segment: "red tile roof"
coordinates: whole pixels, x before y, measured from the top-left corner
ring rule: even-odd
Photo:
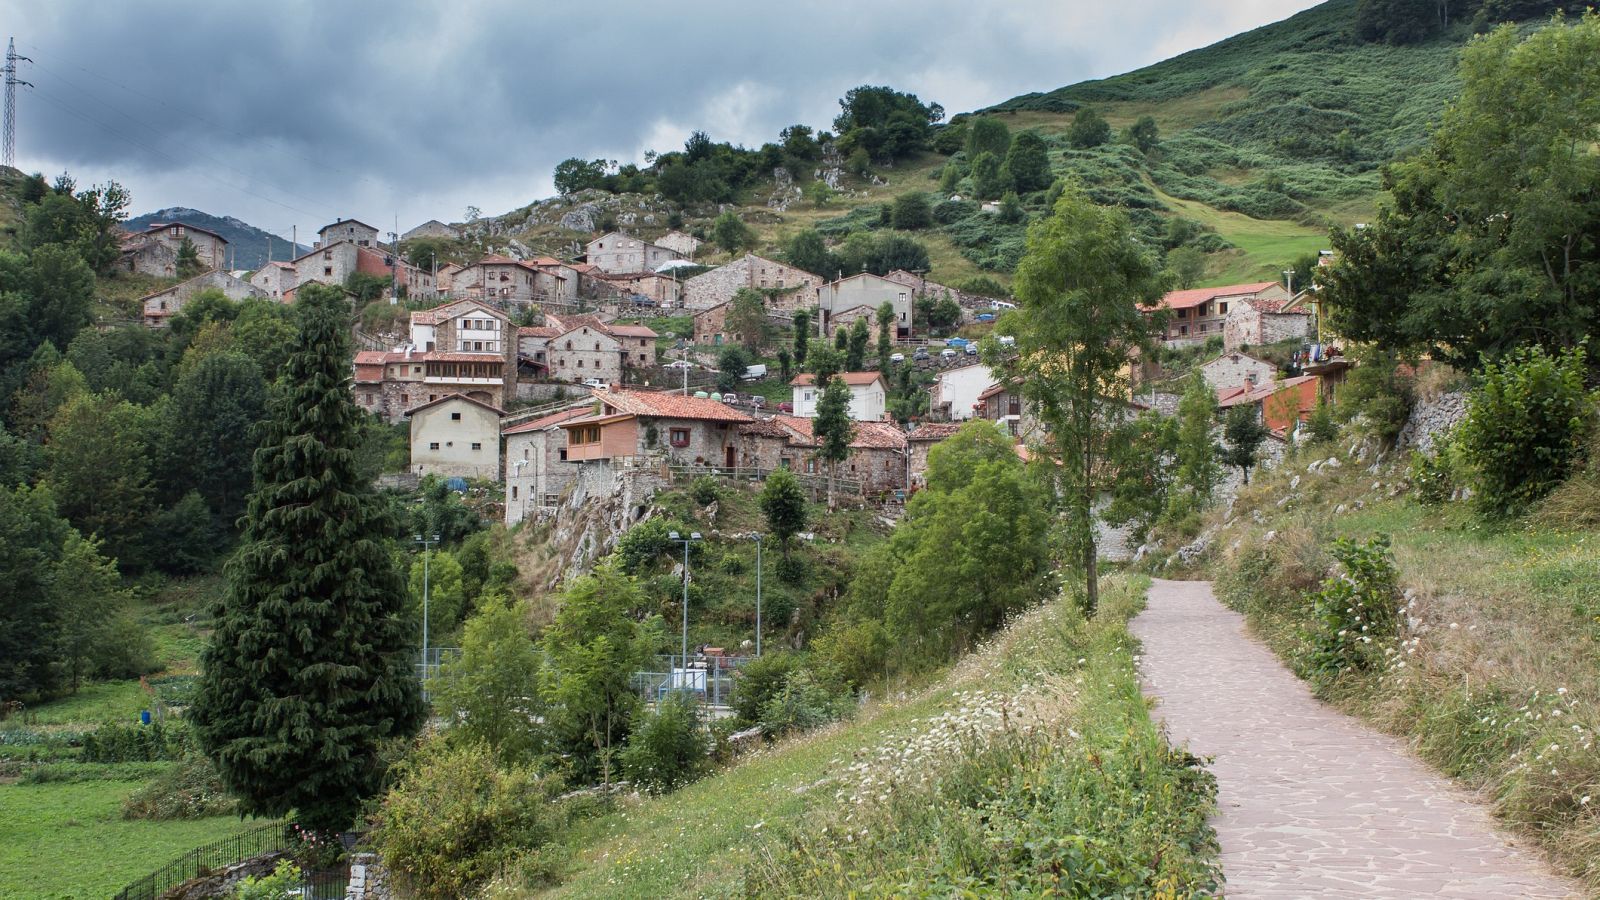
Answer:
[[[855,436],[850,445],[853,449],[904,449],[907,444],[906,433],[895,424],[884,422],[855,422]]]
[[[590,415],[593,410],[592,406],[582,406],[571,409],[564,410],[527,422],[518,424],[504,430],[501,434],[506,435],[518,434],[540,430],[585,416]]]
[[[650,327],[642,325],[607,325],[607,329],[613,336],[654,338],[658,336]]]
[[[1264,282],[1174,291],[1167,293],[1158,304],[1158,308],[1173,309],[1185,309],[1198,306],[1215,298],[1242,296],[1256,294],[1277,285],[1277,282]]]
[[[855,386],[869,385],[875,381],[883,380],[882,374],[878,372],[843,372],[836,375],[848,385]],[[809,386],[815,384],[815,375],[811,373],[803,373],[798,375],[789,383],[793,386]]]
[[[1303,375],[1282,381],[1270,383],[1248,392],[1242,391],[1225,399],[1219,398],[1218,404],[1220,408],[1227,408],[1239,405],[1260,403],[1282,390],[1300,385],[1307,382],[1316,380],[1317,376],[1311,375]]]
[[[941,441],[953,435],[962,427],[963,423],[928,423],[920,425],[907,436],[908,440],[912,442],[934,442]]]
[[[549,338],[557,336],[560,332],[558,329],[548,326],[524,326],[518,328],[518,336],[543,337]]]
[[[499,416],[505,416],[504,411],[496,407],[459,393],[453,393],[426,403],[421,404],[405,411],[404,415],[409,417],[422,410],[454,400],[460,400],[475,405],[492,412]]]
[[[500,362],[504,359],[497,353],[477,353],[442,351],[434,351],[417,354],[413,354],[413,359],[419,358],[429,361],[456,362]]]
[[[747,423],[753,421],[751,417],[719,401],[667,393],[638,391],[595,391],[595,397],[609,409],[617,412],[642,416]]]

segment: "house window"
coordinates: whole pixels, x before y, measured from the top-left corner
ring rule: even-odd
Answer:
[[[440,449],[440,446],[438,442],[430,442],[429,449],[436,451]]]
[[[482,444],[479,442],[471,442],[471,450],[476,451],[480,451],[482,448]]]
[[[332,261],[332,255],[331,251],[325,251],[322,258],[326,261]]]
[[[413,374],[420,374],[422,370],[422,366],[412,366]]]
[[[511,495],[514,500],[518,498],[518,488],[516,485],[512,485]]]
[[[558,454],[559,460],[563,462],[567,461],[567,452],[566,448],[558,448]]]
[[[670,428],[669,440],[672,447],[683,448],[689,446],[690,440],[690,431],[686,428]]]
[[[1225,315],[1228,310],[1228,302],[1218,302],[1218,315]]]
[[[332,267],[324,267],[323,272],[325,277],[331,277],[332,273]]]
[[[175,226],[171,229],[171,233],[173,236],[180,237],[184,235],[185,230],[183,226],[179,225],[180,226]]]
[[[460,412],[451,412],[451,421],[460,421],[462,416]]]
[[[1181,325],[1179,331],[1180,335],[1185,336],[1189,334],[1189,330],[1187,325]]]

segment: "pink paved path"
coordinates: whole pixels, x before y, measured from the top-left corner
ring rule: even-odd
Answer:
[[[1554,875],[1531,850],[1520,849],[1469,795],[1413,758],[1400,743],[1323,704],[1264,646],[1246,635],[1244,619],[1215,600],[1208,583],[1156,580],[1146,610],[1133,621],[1132,632],[1144,643],[1140,667],[1147,694],[1157,699],[1156,716],[1164,720],[1173,741],[1212,761],[1211,768],[1219,782],[1217,828],[1228,897],[1321,898],[1561,898],[1582,896],[1574,885]]]

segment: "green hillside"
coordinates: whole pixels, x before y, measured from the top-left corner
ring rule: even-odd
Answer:
[[[976,186],[961,137],[979,116],[999,120],[1014,136],[1030,130],[1044,139],[1052,175],[1076,177],[1097,202],[1126,208],[1147,240],[1164,251],[1190,245],[1205,254],[1200,284],[1278,278],[1284,268],[1326,247],[1328,226],[1361,222],[1374,214],[1381,165],[1419,144],[1457,89],[1456,58],[1473,29],[1461,22],[1420,43],[1399,46],[1366,40],[1356,35],[1356,0],[1333,0],[1292,17],[1124,75],[1016,97],[977,112],[957,115],[935,133],[932,150],[853,172],[843,165],[831,200],[819,205],[808,198],[775,203],[774,183],[766,177],[740,190],[735,206],[754,233],[753,250],[779,256],[793,234],[815,227],[836,247],[856,236],[893,233],[887,208],[906,191],[926,192],[934,219],[927,227],[900,232],[927,246],[931,276],[952,285],[983,274],[1006,282],[1022,251],[1027,221],[1044,210],[1049,195],[1043,190],[1022,194],[1023,220],[1010,222],[972,201]],[[558,225],[564,213],[585,206],[598,211],[597,225],[618,225],[648,238],[664,232],[675,216],[687,230],[707,233],[722,205],[674,205],[640,187],[644,194],[591,191],[534,204],[498,218],[498,230],[546,252],[559,253],[590,235]],[[1075,113],[1087,107],[1103,117],[1113,129],[1111,141],[1083,150],[1068,139]],[[1160,141],[1146,152],[1129,143],[1123,132],[1145,115],[1155,119]],[[712,265],[727,257],[708,247],[701,258]],[[808,187],[810,171],[795,180],[797,190]],[[960,179],[941,179],[949,165],[957,169]]]

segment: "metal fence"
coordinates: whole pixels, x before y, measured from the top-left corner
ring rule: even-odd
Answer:
[[[195,848],[162,868],[130,884],[114,895],[114,900],[157,900],[176,887],[196,878],[213,873],[220,869],[260,856],[273,853],[286,853],[293,849],[285,823],[273,823],[242,832],[229,838]],[[344,866],[306,874],[300,886],[300,897],[321,900],[344,897],[348,881],[348,870]],[[350,844],[355,836],[342,836]]]
[[[651,669],[635,673],[632,680],[634,688],[646,702],[654,704],[675,695],[684,694],[703,706],[712,717],[730,711],[737,692],[735,672],[755,657],[691,655],[686,663],[679,655],[658,656]]]

